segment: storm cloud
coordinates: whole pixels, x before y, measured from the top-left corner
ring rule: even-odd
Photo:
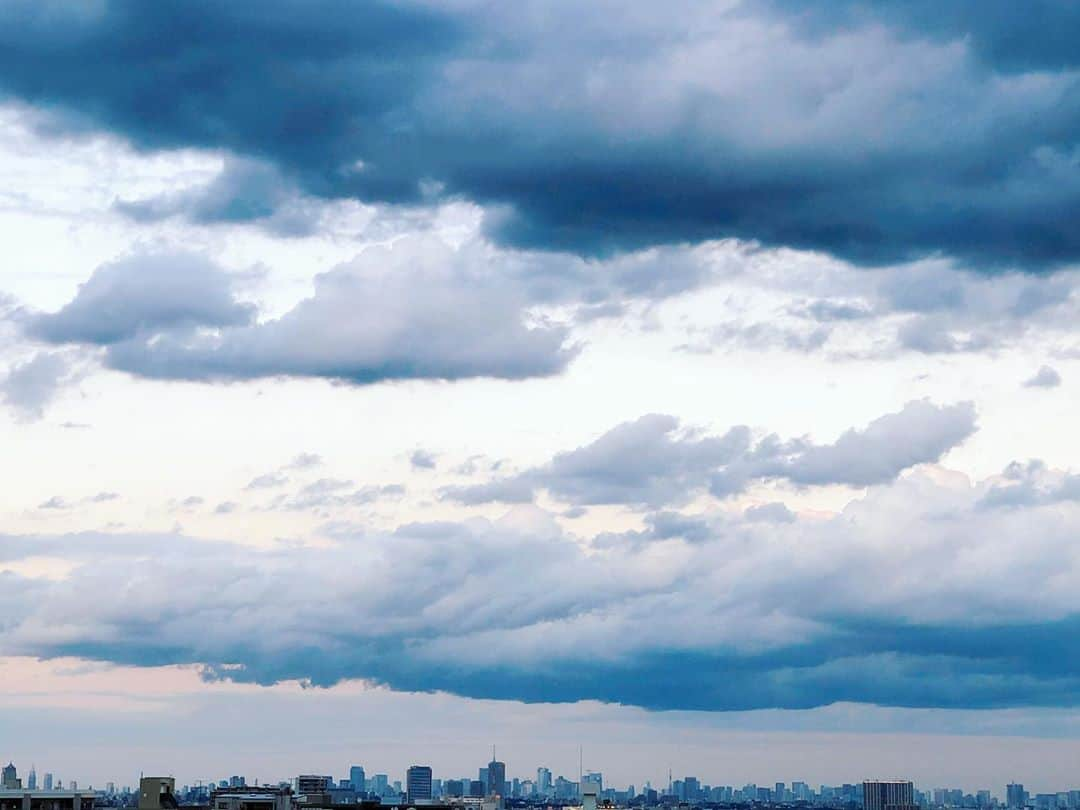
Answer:
[[[824,251],[862,265],[946,255],[975,270],[1046,270],[1080,259],[1080,170],[1077,160],[1080,85],[1073,71],[1076,12],[1063,2],[1040,1],[1038,13],[1018,14],[1007,4],[955,3],[944,13],[930,4],[849,2],[811,12],[793,3],[694,0],[673,16],[668,9],[617,0],[583,6],[571,2],[346,3],[339,0],[163,4],[109,0],[93,5],[18,1],[0,11],[0,92],[47,115],[52,131],[105,130],[146,149],[198,148],[223,151],[240,159],[204,192],[185,199],[127,201],[129,213],[146,218],[187,211],[192,220],[270,221],[290,186],[305,195],[412,204],[460,196],[490,208],[489,231],[504,244],[597,255],[650,246],[731,237],[767,245]],[[239,165],[268,167],[263,171],[236,172]]]

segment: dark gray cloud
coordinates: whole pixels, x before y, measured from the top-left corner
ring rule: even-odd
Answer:
[[[812,6],[792,0],[764,0],[768,5],[792,14],[812,33],[818,36],[827,35],[835,30],[876,23],[897,27],[909,36],[929,38],[945,42],[964,39],[988,68],[1002,72],[1055,71],[1080,67],[1080,59],[1074,46],[1080,34],[1080,10],[1068,0],[1033,0],[1025,5],[1021,14],[1010,0],[958,0],[944,5],[930,0],[836,0],[830,3]]]
[[[140,222],[153,222],[175,217],[183,217],[196,224],[257,222],[279,236],[307,236],[315,231],[321,216],[321,208],[313,201],[301,199],[297,193],[272,165],[248,159],[230,158],[219,175],[207,185],[190,190],[166,193],[152,198],[116,201],[114,208]]]
[[[1041,0],[1037,13],[1001,1],[952,5],[849,2],[809,11],[802,4],[695,0],[676,13],[623,0],[593,4],[550,2],[440,4],[277,0],[260,3],[194,2],[165,7],[128,0],[106,0],[92,7],[61,1],[43,11],[29,0],[6,3],[0,21],[0,87],[11,97],[51,112],[53,129],[108,129],[147,149],[194,147],[222,150],[269,168],[270,175],[228,169],[219,181],[188,199],[135,202],[128,210],[153,218],[182,208],[195,219],[272,220],[281,182],[308,195],[412,203],[463,196],[500,212],[490,220],[492,233],[508,244],[597,255],[651,245],[727,237],[830,252],[858,263],[881,264],[934,255],[948,255],[977,270],[1014,267],[1033,271],[1073,263],[1079,258],[1080,171],[1074,159],[1080,115],[1080,86],[1073,72],[1076,13],[1063,2]]]
[[[836,516],[761,521],[734,513],[652,513],[637,534],[589,541],[566,535],[540,510],[521,506],[499,521],[416,523],[388,532],[340,531],[330,546],[253,548],[170,535],[4,536],[0,556],[6,563],[40,555],[68,559],[73,571],[62,581],[9,574],[0,595],[0,647],[6,654],[79,657],[137,665],[202,664],[208,676],[265,683],[294,678],[324,686],[349,678],[367,678],[399,690],[448,692],[479,698],[536,701],[603,700],[658,709],[802,708],[842,701],[933,707],[1080,706],[1079,662],[1070,642],[1080,627],[1080,601],[1071,583],[1080,563],[1074,551],[1080,502],[1019,503],[1009,510],[986,510],[980,500],[1003,478],[1064,478],[1072,474],[1029,464],[983,482],[918,473],[868,491]],[[147,553],[187,586],[180,592],[132,572]],[[386,560],[410,572],[408,577],[386,577]],[[652,543],[668,544],[660,566]]]
[[[754,442],[749,426],[736,426],[719,438],[684,429],[673,415],[652,414],[615,427],[590,444],[557,455],[544,466],[480,484],[443,488],[442,497],[472,505],[491,501],[526,502],[541,488],[560,500],[574,505],[619,504],[655,509],[684,503],[707,491],[721,498],[744,491],[750,483],[777,478],[799,486],[839,484],[861,487],[885,483],[914,465],[936,462],[976,431],[976,412],[971,402],[942,407],[927,401],[911,401],[899,412],[880,417],[864,428],[848,430],[833,443],[818,445],[806,439],[782,440],[772,434]]]

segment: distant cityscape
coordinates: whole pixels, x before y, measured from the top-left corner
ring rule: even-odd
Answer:
[[[669,777],[665,785],[654,786],[649,780],[619,788],[605,783],[602,772],[587,771],[572,780],[541,765],[526,778],[507,776],[507,764],[494,758],[472,775],[436,778],[430,765],[412,765],[400,780],[383,773],[367,774],[363,766],[353,764],[343,778],[317,774],[303,774],[262,785],[239,775],[178,786],[171,776],[140,776],[138,786],[119,786],[111,781],[99,787],[64,780],[52,771],[39,774],[33,765],[23,778],[13,762],[3,767],[0,785],[0,810],[91,810],[98,807],[128,807],[140,810],[173,810],[180,807],[213,810],[328,810],[423,807],[498,810],[509,808],[554,808],[691,807],[716,808],[779,807],[789,808],[818,807],[840,810],[925,810],[932,808],[1034,810],[1080,810],[1080,789],[1030,794],[1021,783],[1009,783],[999,795],[986,788],[969,791],[951,786],[920,790],[909,780],[875,780],[813,787],[805,781],[777,782],[772,785],[710,785],[696,776]]]

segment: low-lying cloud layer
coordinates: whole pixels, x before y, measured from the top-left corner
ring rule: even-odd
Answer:
[[[1079,490],[1060,491],[1063,474],[1034,464],[974,484],[961,475],[930,467],[873,488],[834,517],[730,513],[651,516],[644,531],[589,539],[571,536],[536,507],[517,507],[500,520],[408,524],[393,531],[339,534],[331,547],[282,546],[261,550],[173,535],[6,536],[0,544],[0,565],[51,556],[69,559],[74,569],[61,580],[2,573],[0,648],[6,654],[79,657],[132,664],[202,663],[209,676],[266,683],[295,678],[326,686],[343,679],[369,679],[402,690],[442,690],[473,697],[543,701],[604,700],[661,709],[799,708],[841,701],[928,707],[1077,706],[1080,696],[1072,639],[1080,625],[1080,598],[1073,586],[1080,561],[1073,540],[1080,527]],[[1059,493],[1054,498],[1012,498],[1007,508],[987,508],[988,494],[1012,488]],[[385,577],[389,567],[411,575]]]

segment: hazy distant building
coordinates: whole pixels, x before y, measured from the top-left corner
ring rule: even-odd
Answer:
[[[506,767],[504,762],[493,760],[488,765],[486,769],[487,773],[487,796],[501,796],[505,795]]]
[[[0,772],[0,786],[5,789],[12,790],[21,788],[21,780],[18,779],[17,770],[13,763],[9,762]]]
[[[1015,783],[1009,783],[1006,788],[1006,803],[1008,808],[1021,808],[1026,806],[1027,796],[1023,784]]]
[[[897,780],[895,781],[867,781],[863,783],[863,810],[911,810],[915,807],[913,782]]]
[[[552,780],[551,771],[545,767],[540,767],[537,769],[536,790],[537,794],[542,797],[548,796],[552,791]]]
[[[408,768],[406,778],[407,802],[428,801],[432,800],[432,769],[428,766],[414,765]]]
[[[331,777],[324,775],[307,774],[298,776],[296,780],[296,788],[297,794],[301,795],[324,794],[328,792],[332,780]]]
[[[352,785],[353,790],[359,793],[364,793],[366,790],[366,779],[365,772],[363,767],[354,765],[349,768],[349,780]]]

